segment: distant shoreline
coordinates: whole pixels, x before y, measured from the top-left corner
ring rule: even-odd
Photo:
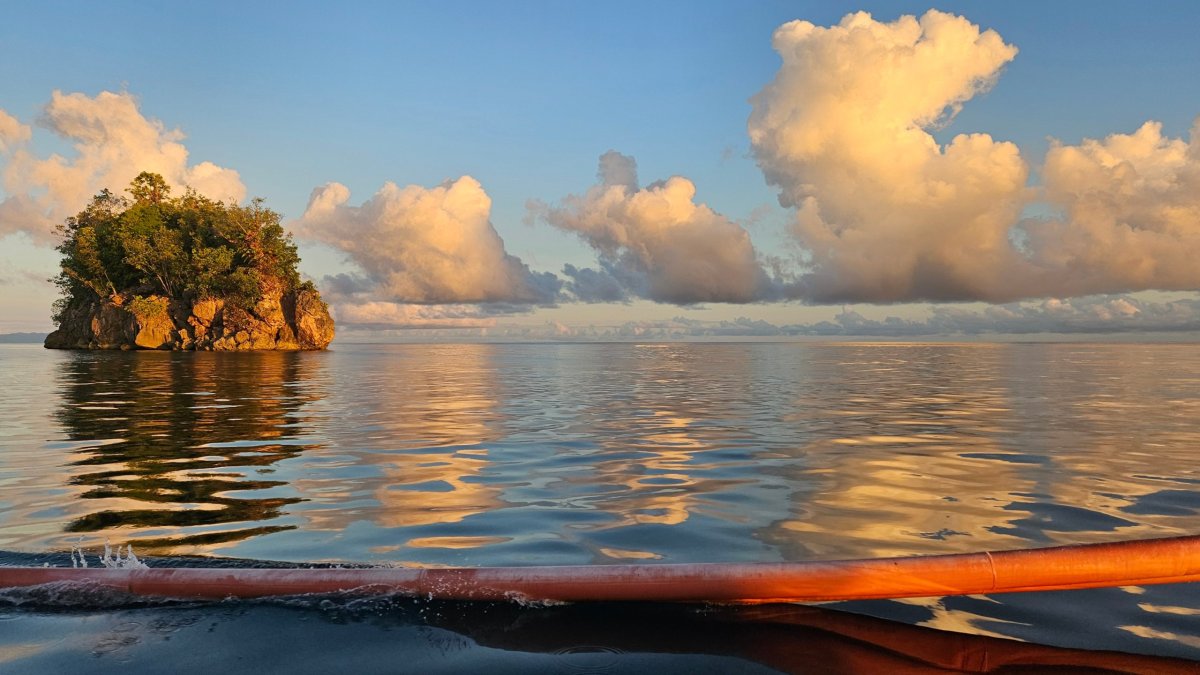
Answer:
[[[0,334],[0,344],[39,344],[44,343],[48,333],[40,332],[16,332],[12,333],[6,333]]]

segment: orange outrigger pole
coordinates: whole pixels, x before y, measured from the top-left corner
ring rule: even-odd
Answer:
[[[147,568],[129,569],[0,567],[0,588],[26,587],[51,583],[79,582],[110,587],[136,595],[194,599],[246,598],[353,591],[367,593],[395,593],[441,600],[506,601],[647,601],[735,603],[806,602],[1043,591],[1200,581],[1200,536],[1181,537],[1010,551],[855,560],[776,563],[733,563],[470,568],[265,569],[261,568]]]

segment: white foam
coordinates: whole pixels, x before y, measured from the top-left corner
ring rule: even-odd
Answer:
[[[102,567],[110,569],[147,569],[149,566],[140,560],[134,552],[131,545],[126,545],[123,553],[121,545],[116,546],[115,553],[106,540],[103,555],[97,558]],[[70,556],[73,568],[88,568],[89,564],[80,542],[73,546],[70,552]]]
[[[132,544],[126,546],[126,552],[124,556],[122,555],[121,546],[117,545],[115,557],[107,541],[104,547],[104,555],[100,559],[101,564],[106,568],[115,569],[147,569],[149,566],[137,558],[132,549]]]
[[[71,550],[71,560],[73,568],[87,568],[88,564],[81,547],[82,536],[80,542],[73,546]]]

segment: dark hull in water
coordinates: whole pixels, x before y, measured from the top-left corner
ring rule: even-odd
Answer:
[[[211,603],[170,603],[156,606],[0,608],[0,653],[7,673],[109,673],[117,665],[129,672],[215,673],[268,672],[440,673],[457,672],[522,673],[840,673],[1045,672],[1196,673],[1200,663],[1172,658],[1058,648],[988,637],[947,632],[817,607],[780,605],[702,607],[640,603],[602,603],[529,608],[511,603],[450,603],[379,597],[322,596],[302,599]]]

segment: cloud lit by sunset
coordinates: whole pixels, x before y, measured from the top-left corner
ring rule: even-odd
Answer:
[[[774,207],[733,199],[704,170],[698,178],[686,162],[653,156],[654,182],[639,181],[639,146],[617,133],[604,142],[596,184],[560,177],[541,183],[514,179],[533,174],[529,160],[514,152],[504,158],[504,175],[464,155],[439,178],[400,171],[382,173],[382,187],[360,204],[351,201],[351,184],[335,155],[317,156],[302,142],[289,149],[309,165],[330,167],[317,182],[290,181],[292,195],[308,193],[307,205],[282,204],[289,226],[310,257],[305,270],[325,290],[342,320],[365,327],[494,327],[499,316],[557,324],[559,313],[617,325],[631,303],[667,305],[707,312],[708,320],[730,320],[746,311],[732,306],[775,307],[762,316],[781,326],[790,307],[808,317],[825,305],[966,302],[995,303],[1200,289],[1200,120],[1187,138],[1156,120],[1154,101],[1144,101],[1141,126],[1051,142],[1042,155],[970,113],[974,105],[985,108],[1015,62],[1036,70],[1044,50],[1038,43],[1026,54],[1019,40],[970,17],[931,9],[923,14],[886,17],[859,11],[834,20],[782,20],[746,50],[773,47],[778,64],[739,79],[743,92],[752,92],[744,116],[728,115],[722,125],[744,125],[737,171],[758,181],[753,190],[778,202]],[[104,187],[119,191],[139,170],[161,173],[171,185],[235,203],[268,190],[238,167],[237,154],[206,140],[204,153],[187,146],[184,131],[198,121],[177,114],[161,122],[130,81],[127,90],[65,93],[53,85],[35,110],[23,101],[0,100],[0,234],[14,252],[0,262],[0,282],[34,276],[20,251],[46,251],[56,242],[52,229]],[[596,155],[571,148],[557,153],[573,178],[584,174]],[[640,133],[670,132],[672,120],[646,115]],[[753,214],[767,213],[769,226],[749,226]],[[741,93],[721,92],[734,105]],[[480,144],[479,155],[497,154]]]
[[[8,2],[0,25],[0,503],[0,638],[0,671],[38,674],[122,668],[136,672],[519,672],[590,667],[617,672],[878,672],[955,669],[985,653],[987,665],[1148,672],[1197,672],[1200,581],[1200,85],[1200,2],[980,2],[976,0],[630,0],[175,2]]]
[[[779,188],[781,204],[797,207],[792,232],[810,256],[802,296],[814,302],[888,302],[922,300],[969,300],[998,301],[1157,289],[1187,290],[1200,284],[1200,161],[1200,144],[1162,137],[1160,124],[1148,122],[1132,135],[1116,134],[1076,146],[1054,143],[1041,170],[1043,185],[1027,186],[1029,167],[1016,145],[979,133],[961,133],[942,146],[930,131],[948,125],[968,101],[989,89],[1018,51],[993,31],[981,29],[963,18],[931,10],[919,19],[909,16],[886,24],[859,12],[826,29],[799,20],[778,28],[773,41],[784,62],[774,81],[754,97],[749,131],[756,158],[768,181]],[[1062,216],[1021,219],[1022,209],[1041,202]]]
[[[578,300],[593,301],[588,284],[582,281],[588,273],[602,275],[629,294],[665,303],[684,304],[707,302],[742,303],[764,299],[770,285],[749,236],[742,227],[703,204],[695,203],[695,184],[680,175],[639,188],[635,159],[610,150],[600,157],[599,183],[582,196],[568,196],[559,208],[536,204],[532,207],[548,223],[567,232],[573,232],[597,251],[601,271],[567,270]]]
[[[38,119],[39,124],[73,147],[76,156],[68,158],[55,154],[41,158],[26,146],[31,136],[28,128],[0,109],[0,149],[9,148],[11,152],[3,171],[3,186],[9,197],[0,203],[0,236],[23,232],[39,243],[53,241],[53,227],[83,207],[92,196],[104,188],[119,190],[142,170],[161,174],[171,186],[192,188],[211,198],[238,202],[246,198],[246,189],[237,171],[205,161],[189,165],[189,152],[183,144],[184,134],[142,114],[133,94],[103,91],[93,97],[85,94],[54,91]]]

